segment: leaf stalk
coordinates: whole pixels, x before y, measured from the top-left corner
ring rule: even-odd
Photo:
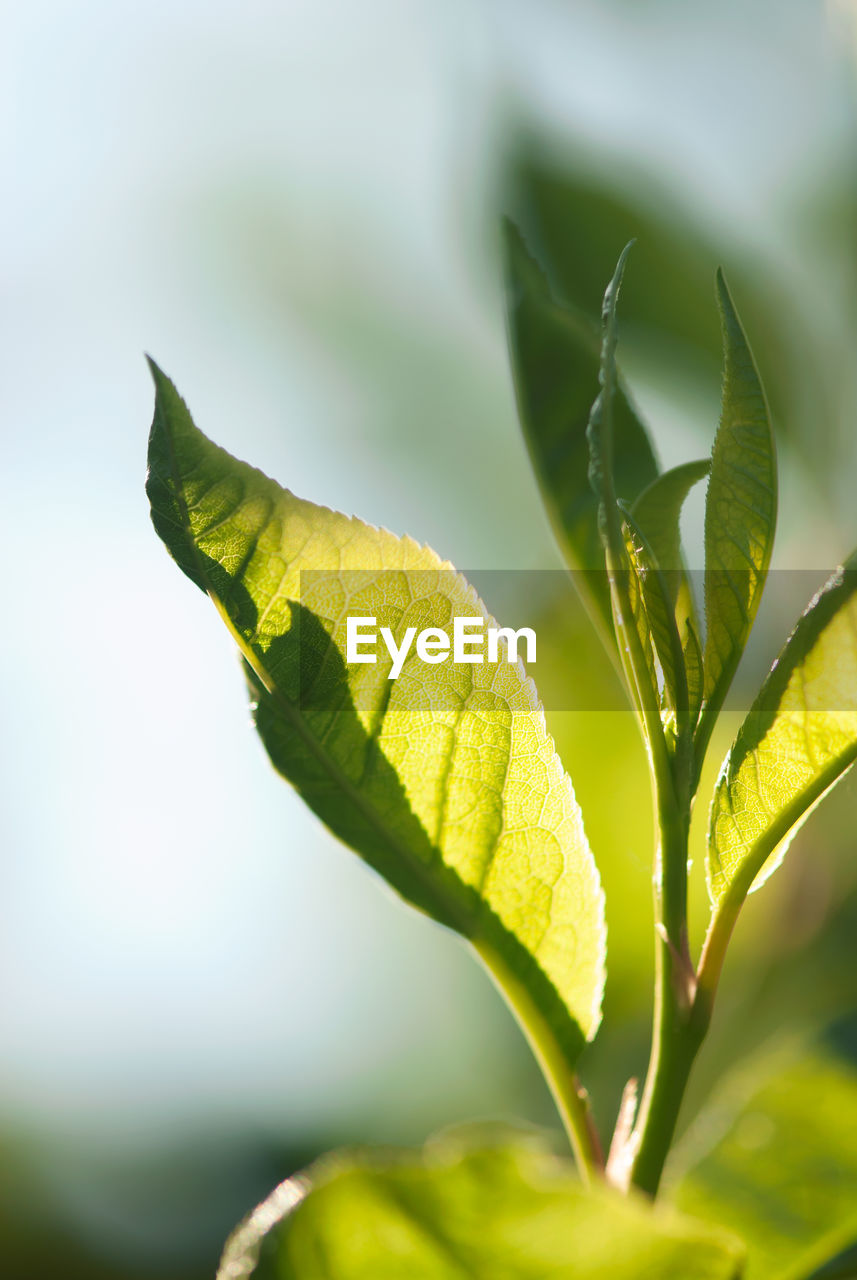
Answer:
[[[572,1070],[551,1026],[531,998],[526,988],[511,971],[497,951],[477,938],[471,943],[511,1008],[542,1071],[565,1129],[582,1181],[588,1185],[603,1176],[605,1161],[598,1134],[592,1116],[587,1094]]]

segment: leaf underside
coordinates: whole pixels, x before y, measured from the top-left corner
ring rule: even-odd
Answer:
[[[224,1253],[218,1280],[401,1280],[637,1280],[644,1275],[660,1280],[733,1280],[740,1275],[741,1248],[729,1238],[672,1212],[653,1212],[648,1205],[601,1188],[585,1191],[566,1164],[538,1149],[534,1142],[488,1146],[450,1134],[428,1145],[423,1153],[332,1157],[322,1162],[299,1180],[282,1185],[234,1234]]]
[[[319,817],[412,904],[473,942],[484,956],[496,955],[523,987],[539,1015],[549,1023],[570,1064],[598,1025],[603,984],[604,933],[602,893],[574,794],[548,733],[535,689],[519,662],[426,665],[412,653],[397,680],[389,679],[390,662],[382,645],[377,665],[346,663],[346,615],[374,618],[400,641],[407,627],[436,627],[450,635],[452,616],[479,616],[494,624],[470,586],[429,548],[297,498],[260,472],[236,460],[199,433],[170,380],[153,366],[156,390],[147,486],[155,527],[178,564],[215,602],[242,654],[253,698],[257,728],[273,763]]]

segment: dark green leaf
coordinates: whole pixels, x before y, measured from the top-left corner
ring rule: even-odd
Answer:
[[[602,308],[602,337],[599,367],[599,392],[591,408],[586,434],[589,451],[589,481],[598,503],[598,529],[609,558],[611,551],[618,555],[620,522],[617,509],[617,500],[626,497],[616,489],[616,458],[622,456],[621,442],[617,441],[617,410],[619,387],[615,356],[618,339],[618,302],[628,255],[632,246],[630,242],[622,251],[613,276],[605,292]]]
[[[710,304],[712,268],[727,244],[734,286],[740,286],[742,313],[761,367],[766,371],[767,388],[777,427],[805,446],[805,463],[820,469],[827,458],[842,409],[833,353],[826,334],[783,288],[784,273],[771,272],[760,254],[739,244],[724,225],[712,237],[710,220],[681,199],[673,186],[659,183],[637,165],[592,165],[582,150],[563,146],[561,154],[537,132],[510,139],[506,204],[538,258],[550,265],[552,282],[558,297],[586,315],[594,314],[615,261],[617,247],[636,239],[634,267],[622,297],[625,338],[652,385],[681,386],[688,410],[721,365],[718,329]]]
[[[563,554],[575,574],[583,596],[605,634],[613,638],[612,611],[597,520],[598,503],[589,481],[589,448],[586,435],[591,406],[598,390],[600,347],[597,326],[582,315],[558,303],[516,227],[506,223],[508,325],[519,412],[532,463]],[[630,503],[657,474],[657,465],[646,433],[620,386],[616,388],[613,412],[615,484],[617,495]]]
[[[681,637],[688,691],[688,722],[691,728],[696,727],[702,703],[704,680],[703,658],[701,646],[692,619],[688,616],[685,621],[683,632]]]

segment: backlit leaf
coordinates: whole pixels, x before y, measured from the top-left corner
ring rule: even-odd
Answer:
[[[721,271],[717,272],[717,293],[723,330],[724,362],[721,415],[713,449],[705,515],[705,603],[707,629],[704,654],[705,681],[703,693],[709,720],[719,709],[745,647],[760,600],[772,550],[776,519],[777,487],[774,442],[763,387]]]
[[[680,529],[680,517],[682,508],[690,490],[708,474],[711,464],[708,458],[676,466],[658,477],[639,495],[632,507],[632,514],[643,533],[660,568],[668,573],[673,599],[677,598],[680,581],[678,574],[683,568]]]
[[[477,1145],[451,1133],[428,1145],[423,1153],[366,1156],[339,1155],[324,1160],[299,1179],[283,1184],[236,1232],[226,1247],[217,1280],[420,1280],[639,1280],[643,1275],[665,1280],[735,1280],[740,1274],[742,1247],[716,1230],[601,1187],[587,1192],[566,1165],[533,1144]]]
[[[838,570],[808,606],[767,678],[726,759],[712,802],[709,831],[708,877],[712,902],[735,910],[752,886],[762,883],[781,860],[789,835],[857,757],[857,554]]]
[[[398,678],[390,680],[391,660],[359,664],[346,662],[346,617],[373,617],[400,642],[407,629],[433,626],[449,635],[454,616],[490,618],[465,580],[428,548],[297,498],[261,473],[232,457],[199,433],[171,382],[155,367],[156,404],[149,451],[148,491],[155,527],[180,567],[212,598],[238,646],[252,687],[257,725],[273,763],[335,834],[352,847],[408,901],[470,940],[495,972],[510,973],[571,1062],[598,1025],[603,981],[603,905],[601,891],[573,790],[554,749],[535,690],[519,664],[500,660],[480,665],[424,662],[412,651]]]
[[[682,732],[686,729],[688,716],[688,688],[684,662],[667,575],[662,570],[634,517],[625,513],[626,544],[632,576],[636,581],[631,588],[632,607],[638,617],[638,631],[644,650],[650,649],[660,668],[663,686],[661,699],[665,722],[670,724],[674,731]],[[656,670],[652,672],[655,690],[661,690]],[[640,605],[646,625],[640,626]]]

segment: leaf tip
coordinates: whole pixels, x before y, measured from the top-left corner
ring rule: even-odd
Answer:
[[[722,266],[718,265],[715,274],[715,290],[717,303],[724,329],[728,331],[738,331],[743,336],[730,290]]]
[[[605,332],[615,323],[615,315],[619,296],[624,276],[626,264],[630,252],[636,242],[634,238],[625,245],[620,255],[612,278],[605,292],[602,307],[602,327]]]
[[[144,357],[150,374],[157,387],[158,380],[165,376],[157,363],[154,359],[148,352],[144,352]]]
[[[148,352],[144,352],[144,356],[158,396],[169,389],[176,393],[176,389],[170,378],[167,376],[154,359]]]
[[[612,281],[608,291],[614,294],[618,294],[624,275],[627,260],[632,249],[636,243],[636,238],[632,238],[625,245],[619,257]]]

